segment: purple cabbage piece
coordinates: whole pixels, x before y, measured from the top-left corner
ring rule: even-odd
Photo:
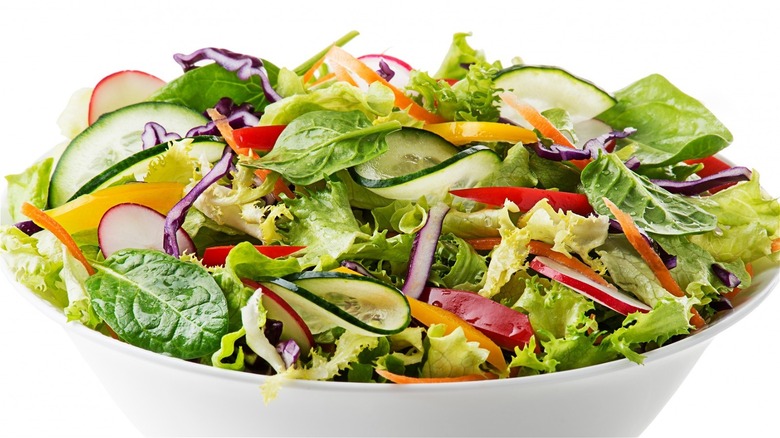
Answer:
[[[418,298],[422,295],[433,263],[439,237],[441,233],[443,221],[450,207],[444,203],[439,202],[429,210],[427,220],[424,226],[419,230],[415,236],[411,253],[409,267],[402,291],[405,294],[413,298]]]
[[[638,169],[641,164],[639,159],[637,157],[633,156],[624,162],[624,165],[630,170],[634,171]]]
[[[681,181],[654,179],[650,181],[672,193],[688,196],[693,196],[724,185],[732,183],[751,180],[751,171],[745,167],[737,166],[716,173],[697,180]]]
[[[379,68],[377,72],[381,77],[387,81],[390,81],[395,75],[395,71],[390,68],[389,66],[384,60],[380,59],[379,64]]]
[[[575,149],[570,147],[557,144],[553,144],[548,148],[544,146],[541,142],[537,142],[531,146],[532,148],[537,155],[542,158],[553,161],[565,161],[587,159],[592,157],[591,151],[587,150]]]
[[[188,55],[178,54],[174,54],[174,60],[182,67],[185,72],[197,68],[196,63],[205,60],[210,60],[215,62],[227,70],[235,72],[241,80],[247,80],[252,76],[256,75],[260,78],[266,99],[270,102],[275,102],[281,100],[281,97],[272,87],[262,60],[258,58],[224,49],[210,47],[197,50]]]
[[[280,354],[284,363],[286,368],[290,367],[297,361],[299,357],[301,352],[301,348],[294,340],[290,339],[290,340],[280,342],[276,345],[276,349]]]
[[[677,257],[668,253],[660,245],[641,230],[640,233],[645,240],[660,257],[667,269],[674,269],[677,265]],[[609,223],[608,232],[613,233],[623,233],[622,226],[615,220],[610,218]]]
[[[734,306],[728,298],[721,296],[719,300],[711,302],[710,306],[716,311],[721,312],[719,311],[724,311],[733,310]]]
[[[280,342],[281,337],[284,325],[283,322],[268,318],[263,328],[263,333],[264,335],[272,345]]]
[[[345,260],[340,262],[340,266],[344,267],[365,276],[370,277],[374,277],[366,268],[359,263],[354,261],[349,260]]]
[[[183,223],[187,212],[194,203],[197,198],[209,187],[218,181],[229,172],[235,154],[229,146],[226,146],[224,150],[221,158],[207,174],[178,202],[173,207],[168,213],[165,220],[164,227],[163,247],[166,253],[178,258],[180,255],[180,251],[176,237],[176,233]]]
[[[141,136],[142,144],[142,149],[147,149],[159,144],[170,141],[181,139],[180,135],[174,132],[167,132],[163,126],[155,122],[147,122],[144,126]]]
[[[221,99],[214,107],[217,111],[225,117],[230,125],[234,129],[256,126],[259,124],[260,114],[256,113],[252,105],[247,103],[236,105],[231,99],[226,97]],[[187,133],[185,137],[192,137],[206,135],[212,135],[219,136],[221,134],[213,121],[209,121],[207,124],[190,129]],[[205,112],[204,115],[208,116]]]
[[[27,220],[29,221],[24,221],[14,224],[14,228],[15,227],[27,235],[31,236],[38,232],[44,229],[36,224],[31,220]]]
[[[720,265],[715,263],[710,266],[713,272],[727,287],[731,288],[735,288],[741,284],[741,280],[733,273],[729,271]]]
[[[599,151],[606,150],[608,143],[619,139],[623,139],[628,137],[636,132],[636,129],[629,127],[621,131],[612,131],[589,140],[583,145],[583,150],[591,151],[591,158],[597,158]]]

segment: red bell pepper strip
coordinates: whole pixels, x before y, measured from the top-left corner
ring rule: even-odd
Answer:
[[[451,194],[486,204],[500,206],[507,200],[513,202],[523,211],[528,211],[538,202],[543,199],[547,199],[550,205],[556,210],[570,211],[585,216],[594,212],[585,195],[576,193],[548,190],[536,188],[514,187],[482,187],[474,188],[450,190]]]
[[[202,262],[205,266],[219,266],[224,265],[228,254],[234,246],[229,245],[225,246],[217,246],[206,248],[203,255]],[[255,245],[255,248],[262,254],[271,258],[276,258],[288,256],[304,248],[303,246],[264,245]]]
[[[268,125],[264,126],[258,126],[241,128],[233,130],[233,137],[238,147],[243,148],[248,148],[256,150],[268,151],[272,150],[281,132],[285,129],[286,125]]]

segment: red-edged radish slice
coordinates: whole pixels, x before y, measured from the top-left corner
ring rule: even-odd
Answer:
[[[449,311],[458,316],[482,332],[502,348],[513,351],[515,347],[523,348],[529,341],[534,332],[527,315],[519,312],[490,299],[473,292],[432,287],[427,289],[428,303]]]
[[[282,322],[282,327],[281,340],[294,340],[300,348],[303,355],[308,354],[315,342],[312,333],[306,324],[297,312],[283,299],[278,295],[269,289],[254,281],[245,279],[244,284],[255,289],[260,288],[262,293],[262,303],[267,313],[267,318]]]
[[[157,90],[167,83],[163,80],[147,73],[135,70],[123,70],[107,76],[100,80],[94,88],[90,100],[88,114],[88,121],[90,125],[103,114],[107,113],[132,104],[142,102]]]
[[[381,54],[369,54],[358,57],[358,59],[377,72],[384,78],[387,73],[392,72],[392,77],[387,81],[398,88],[403,89],[408,83],[412,67],[407,63],[399,59],[392,56]],[[386,64],[385,69],[381,64],[381,60]]]
[[[605,306],[624,315],[637,312],[648,312],[652,309],[645,304],[613,287],[606,287],[594,282],[578,272],[556,262],[549,258],[537,255],[530,263],[530,267],[539,273],[559,282]]]
[[[132,203],[122,203],[108,209],[101,218],[98,227],[98,235],[99,245],[104,256],[108,257],[116,251],[127,248],[140,249],[155,249],[163,251],[163,232],[165,221],[165,216],[151,208],[143,205]],[[196,253],[196,248],[191,238],[181,227],[177,233],[177,240],[181,252]]]

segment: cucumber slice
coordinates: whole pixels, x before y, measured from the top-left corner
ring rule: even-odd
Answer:
[[[205,124],[207,120],[203,115],[189,108],[175,104],[159,102],[144,102],[125,107],[102,116],[94,123],[73,139],[63,152],[52,175],[49,193],[49,207],[55,207],[67,202],[78,189],[91,179],[120,161],[141,150],[141,134],[146,123],[152,121],[159,123],[170,132],[184,133],[193,127]]]
[[[117,184],[124,180],[131,179],[135,180],[138,176],[142,176],[146,173],[150,163],[157,157],[169,149],[175,142],[188,141],[192,143],[191,156],[196,157],[202,156],[211,162],[216,162],[220,158],[225,146],[220,138],[212,136],[202,136],[166,142],[136,153],[120,161],[94,177],[86,183],[70,197],[70,201],[88,193]]]
[[[402,169],[406,155],[402,153],[395,153],[389,159],[396,159],[396,163],[375,165],[370,162],[353,167],[350,171],[355,182],[377,194],[389,199],[416,201],[422,196],[432,199],[442,199],[450,189],[473,187],[489,175],[498,169],[502,161],[499,155],[486,146],[477,145],[470,148],[463,150],[436,164],[417,170],[410,165],[411,172],[405,174],[384,178],[372,169],[382,166]],[[386,154],[371,161],[377,161],[386,159]]]
[[[383,336],[398,333],[405,329],[411,321],[409,304],[403,294],[397,289],[373,278],[346,274],[338,272],[307,272],[282,278],[273,278],[261,281],[263,285],[283,298],[301,317],[313,333],[319,333],[338,326],[369,336]]]
[[[553,108],[560,108],[566,110],[574,123],[594,118],[614,105],[616,101],[610,94],[588,81],[557,67],[545,66],[514,65],[498,72],[494,80],[496,87],[502,89],[513,92],[521,99],[531,105],[540,112]],[[501,109],[502,116],[522,124],[524,120],[504,104]]]

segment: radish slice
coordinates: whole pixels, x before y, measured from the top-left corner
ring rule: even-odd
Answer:
[[[377,72],[392,85],[398,88],[402,89],[408,84],[412,67],[407,63],[399,59],[392,56],[381,54],[369,54],[358,57],[358,59]],[[390,79],[385,75],[391,75]]]
[[[435,253],[442,228],[443,221],[450,207],[444,203],[440,202],[432,207],[429,212],[427,220],[424,226],[419,230],[414,239],[407,276],[405,280],[402,292],[406,295],[416,299],[420,298],[427,282],[434,259]]]
[[[142,249],[155,249],[163,251],[163,231],[165,220],[165,216],[150,207],[133,203],[122,203],[110,208],[102,217],[98,226],[98,233],[99,245],[103,254],[107,258],[116,251],[127,248]],[[196,248],[191,238],[182,228],[177,231],[177,240],[183,252],[196,253]]]
[[[285,301],[278,295],[269,289],[261,286],[262,290],[262,303],[267,312],[267,318],[282,322],[282,333],[280,339],[283,341],[288,340],[292,340],[296,342],[300,348],[303,355],[307,355],[314,344],[314,339],[310,330],[298,313]]]
[[[645,304],[613,287],[605,287],[594,282],[578,272],[543,256],[536,256],[530,263],[530,267],[539,273],[567,286],[579,293],[615,311],[624,315],[637,312],[648,312],[653,309]]]
[[[142,102],[167,82],[147,73],[135,70],[123,70],[107,76],[98,82],[92,93],[89,105],[88,116],[88,121],[90,125],[103,114],[107,113],[132,104]]]

